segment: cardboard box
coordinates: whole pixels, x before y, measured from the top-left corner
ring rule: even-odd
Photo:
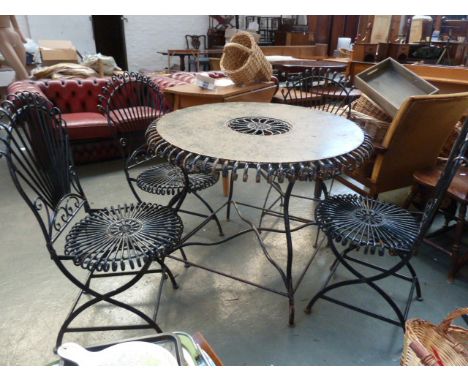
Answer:
[[[15,79],[15,73],[11,68],[5,67],[0,67],[0,87],[6,87],[12,83]]]
[[[439,89],[434,86],[417,75],[393,59],[387,58],[376,65],[371,67],[355,76],[355,86],[359,89],[376,103],[392,117],[396,115],[402,103],[409,97],[415,95],[428,95],[437,93]]]
[[[78,63],[78,57],[76,49],[73,45],[71,41],[63,40],[39,40],[39,44],[43,66],[48,66],[63,62],[70,63]]]

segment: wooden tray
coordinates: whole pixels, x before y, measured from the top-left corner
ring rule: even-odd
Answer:
[[[392,58],[388,58],[355,76],[355,86],[367,95],[383,109],[393,117],[396,115],[402,103],[409,97],[415,95],[425,95],[438,93],[439,89],[415,74]]]

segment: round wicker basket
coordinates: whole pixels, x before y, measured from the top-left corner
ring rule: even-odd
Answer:
[[[468,314],[468,308],[460,308],[450,314],[438,325],[436,325],[421,319],[414,319],[406,321],[406,330],[404,338],[404,345],[401,360],[401,365],[408,366],[419,366],[424,364],[414,350],[414,343],[427,351],[434,359],[438,360],[445,366],[468,366],[468,330],[452,324],[452,321],[464,314]]]
[[[220,64],[221,69],[228,75],[235,84],[240,85],[248,84],[257,81],[270,81],[272,74],[272,66],[266,59],[263,53],[249,32],[240,32],[233,36],[230,42],[225,45],[221,59]]]

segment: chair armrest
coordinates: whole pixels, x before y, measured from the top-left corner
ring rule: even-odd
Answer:
[[[37,81],[23,80],[25,81],[18,81],[14,82],[8,86],[7,91],[8,94],[14,94],[20,92],[24,92],[37,93],[43,98],[53,105],[52,101],[43,93]]]

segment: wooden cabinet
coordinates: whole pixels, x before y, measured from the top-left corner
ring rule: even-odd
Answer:
[[[334,51],[337,47],[337,42],[339,37],[349,37],[353,39],[357,36],[359,20],[360,16],[356,15],[310,15],[308,18],[309,33],[313,33],[315,42],[328,45],[328,50],[327,55],[332,56]]]
[[[376,57],[378,44],[362,43],[356,43],[353,48],[352,57],[353,61],[355,61],[374,62]]]
[[[328,48],[326,44],[317,44],[313,45],[308,45],[286,46],[266,46],[260,47],[265,56],[291,56],[296,58],[307,59],[318,59],[327,57],[327,48]]]
[[[406,62],[410,55],[410,51],[411,47],[410,44],[388,43],[378,43],[378,60],[380,61],[388,57],[392,58],[399,62],[403,63]]]

